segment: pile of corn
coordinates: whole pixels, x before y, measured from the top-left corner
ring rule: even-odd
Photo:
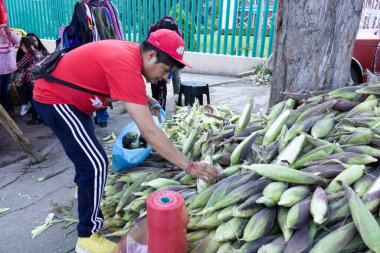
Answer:
[[[284,252],[288,253],[307,252],[335,253],[340,252],[380,252],[380,228],[379,224],[380,182],[378,162],[380,155],[380,83],[374,83],[367,86],[350,86],[331,91],[322,91],[307,93],[286,93],[289,99],[273,106],[268,114],[252,114],[253,99],[248,102],[241,115],[235,114],[225,107],[200,106],[196,104],[191,108],[178,108],[177,112],[166,125],[165,132],[182,151],[193,160],[202,160],[219,168],[221,177],[213,184],[206,184],[164,162],[154,155],[143,166],[130,173],[111,174],[105,190],[103,209],[109,221],[108,227],[118,229],[114,234],[122,235],[136,222],[137,218],[146,216],[145,201],[148,194],[156,190],[174,190],[182,193],[191,216],[188,231],[189,252],[200,253],[219,252]]]

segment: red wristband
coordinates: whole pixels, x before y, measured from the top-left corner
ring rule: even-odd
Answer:
[[[191,161],[189,161],[189,163],[186,169],[186,172],[189,173],[190,173],[192,169],[196,167],[195,163]]]

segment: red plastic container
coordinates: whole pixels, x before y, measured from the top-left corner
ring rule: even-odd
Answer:
[[[187,253],[187,243],[186,230],[189,219],[183,196],[181,194],[174,191],[161,191],[159,192],[155,192],[149,195],[146,202],[147,210],[148,238],[148,253]]]

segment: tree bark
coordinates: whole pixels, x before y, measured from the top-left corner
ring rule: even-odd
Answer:
[[[364,0],[280,0],[277,18],[276,34],[273,59],[273,83],[271,88],[270,107],[286,98],[280,92],[284,91],[295,92],[302,90],[330,89],[345,86],[349,78],[349,72],[354,43],[358,29]]]
[[[0,122],[11,136],[20,146],[29,157],[32,163],[34,163],[41,162],[43,159],[39,153],[33,149],[33,148],[29,140],[25,137],[23,133],[17,125],[8,114],[0,104]]]

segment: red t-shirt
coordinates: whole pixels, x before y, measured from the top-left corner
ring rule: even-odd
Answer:
[[[143,105],[147,105],[146,89],[144,80],[142,76],[142,69],[143,63],[139,44],[117,40],[105,40],[86,44],[66,54],[59,62],[54,70],[51,74],[56,77],[85,88],[105,94],[110,94],[110,98]],[[49,82],[44,79],[38,79],[35,83],[33,97],[38,102],[46,104],[69,104],[73,105],[82,112],[86,114],[90,114],[95,111],[106,107],[105,101],[106,97],[92,94],[70,88],[53,82]]]

